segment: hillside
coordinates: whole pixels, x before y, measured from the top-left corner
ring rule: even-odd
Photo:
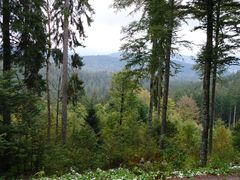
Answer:
[[[120,53],[114,53],[112,54],[106,55],[88,56],[84,56],[83,59],[84,64],[83,71],[94,72],[108,72],[112,73],[120,71],[124,66],[126,62],[121,61]],[[176,75],[173,79],[182,80],[197,80],[198,76],[196,72],[192,70],[193,65],[193,61],[191,57],[189,56],[179,56],[179,55],[173,57],[173,62],[177,64],[181,67]],[[172,70],[172,74],[175,75],[175,73],[173,69]]]

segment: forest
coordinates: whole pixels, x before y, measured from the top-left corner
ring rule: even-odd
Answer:
[[[240,71],[228,72],[229,67],[239,66],[240,34],[240,1],[236,0],[112,0],[111,8],[117,12],[131,9],[130,15],[140,14],[140,18],[123,27],[119,61],[115,72],[107,72],[102,68],[116,68],[103,57],[94,68],[99,70],[95,72],[84,69],[83,58],[88,63],[90,57],[82,57],[76,47],[85,47],[84,43],[88,35],[87,28],[94,23],[95,11],[92,5],[95,1],[83,0],[0,0],[0,71],[0,179],[138,179],[169,179],[203,177],[218,177],[240,179]],[[199,23],[191,31],[201,30],[205,35],[204,42],[194,60],[193,69],[199,77],[193,80],[187,80],[190,73],[180,80],[174,78],[185,69],[173,57],[179,55],[179,47],[193,48],[193,42],[184,39],[178,32],[192,20]]]

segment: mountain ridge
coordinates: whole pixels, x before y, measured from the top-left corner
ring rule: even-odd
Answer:
[[[106,72],[115,73],[121,71],[124,67],[126,63],[125,62],[120,60],[121,58],[121,54],[119,53],[111,53],[113,54],[103,55],[95,55],[83,56],[83,61],[84,65],[82,69],[83,71],[94,72]],[[188,56],[184,56],[176,55],[172,57],[174,63],[179,64],[182,68],[181,67],[179,74],[178,72],[174,78],[174,79],[189,80],[197,80],[199,77],[197,73],[192,69],[193,67],[193,62],[192,57]],[[171,72],[174,72],[173,68]]]

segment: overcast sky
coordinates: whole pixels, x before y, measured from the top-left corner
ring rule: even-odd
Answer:
[[[78,52],[82,55],[98,55],[107,54],[111,53],[118,52],[121,45],[121,40],[120,40],[123,35],[121,33],[121,27],[126,25],[135,19],[136,19],[140,16],[132,16],[128,15],[130,11],[124,11],[118,12],[110,7],[113,1],[114,0],[90,0],[91,3],[95,11],[95,13],[93,17],[94,21],[91,26],[91,27],[86,29],[86,33],[88,37],[84,43],[87,46],[84,48],[78,48]],[[179,34],[183,38],[181,39],[189,40],[193,41],[196,45],[204,43],[205,37],[203,32],[190,32],[190,31],[196,22],[191,21],[188,25],[183,25]],[[179,53],[183,55],[195,55],[198,50],[198,46],[193,46],[193,50],[189,50],[187,49],[181,48]]]

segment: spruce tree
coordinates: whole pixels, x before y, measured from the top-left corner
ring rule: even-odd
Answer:
[[[139,21],[135,21],[122,30],[125,34],[124,43],[121,48],[123,55],[122,60],[126,60],[127,64],[126,67],[132,70],[133,74],[139,79],[148,77],[150,80],[150,97],[148,119],[149,130],[151,131],[152,127],[152,118],[154,110],[154,102],[157,98],[158,116],[159,121],[160,119],[161,99],[163,95],[162,114],[162,138],[166,132],[167,110],[169,84],[171,60],[171,56],[173,52],[172,44],[177,43],[176,30],[185,14],[182,11],[181,2],[170,1],[166,2],[165,0],[159,1],[153,0],[133,1],[120,1],[116,0],[113,6],[120,9],[128,7],[134,4],[136,7],[135,12],[141,7],[143,10],[142,16]],[[162,82],[163,78],[165,82]]]
[[[43,90],[45,89],[44,85],[44,81],[41,74],[39,72],[43,66],[45,61],[46,47],[46,42],[47,38],[45,29],[45,25],[46,19],[43,12],[43,8],[44,2],[39,0],[33,1],[17,1],[14,5],[13,10],[15,13],[13,25],[13,29],[16,33],[15,38],[19,39],[16,45],[16,50],[14,54],[15,65],[16,63],[20,67],[21,71],[20,71],[23,75],[23,81],[27,89],[40,95]]]
[[[10,1],[8,0],[4,1],[3,2],[2,9],[1,13],[2,11],[2,35],[3,45],[2,43],[3,51],[2,55],[3,59],[3,74],[7,75],[11,69],[11,61],[12,61],[11,56],[11,52],[10,33]],[[3,118],[3,123],[10,126],[11,120],[10,108],[8,106],[8,104],[4,104],[3,108],[1,113]],[[6,103],[4,102],[3,102],[1,103]]]
[[[239,2],[233,0],[221,1],[223,0],[218,0],[214,3],[213,8],[213,47],[211,67],[211,84],[210,82],[211,88],[210,94],[209,125],[209,154],[212,150],[212,140],[213,128],[214,122],[216,118],[215,112],[216,106],[216,90],[217,76],[222,74],[226,70],[226,66],[231,64],[235,64],[238,62],[238,58],[234,55],[234,51],[237,51],[239,38],[234,27],[240,22],[236,21],[238,16],[239,6]],[[207,29],[207,15],[205,10],[204,12],[206,1],[193,1],[191,5],[192,7],[192,12],[195,18],[196,18],[200,21],[200,25],[194,29]],[[198,57],[197,65],[197,69],[203,72],[204,67],[205,59],[208,53],[206,47],[204,47]]]
[[[211,0],[206,0],[205,9],[205,10],[207,17],[207,34],[206,49],[206,53],[204,59],[204,71],[203,76],[204,74],[203,81],[203,95],[204,99],[203,104],[203,128],[202,135],[201,154],[201,164],[202,166],[206,166],[207,162],[208,152],[208,138],[209,130],[210,114],[209,110],[210,106],[210,81],[211,65],[213,57],[213,1]]]
[[[47,49],[46,66],[46,86],[47,100],[48,118],[48,127],[47,134],[48,142],[50,142],[51,138],[51,129],[52,125],[51,108],[51,102],[50,89],[50,85],[49,78],[50,80],[49,73],[50,63],[50,59],[52,55],[52,30],[51,26],[52,12],[52,2],[51,0],[47,0],[46,2],[45,9],[47,17],[47,24],[46,22],[47,28],[46,26],[47,32]]]
[[[83,45],[81,41],[86,37],[85,32],[83,20],[84,17],[86,19],[87,25],[91,26],[90,25],[92,21],[92,17],[91,17],[94,12],[91,6],[87,0],[82,1],[72,0],[58,0],[53,3],[54,8],[53,13],[53,34],[56,45],[63,48],[63,59],[62,88],[62,143],[65,144],[67,139],[67,103],[68,99],[67,95],[68,85],[68,48],[78,47]]]

